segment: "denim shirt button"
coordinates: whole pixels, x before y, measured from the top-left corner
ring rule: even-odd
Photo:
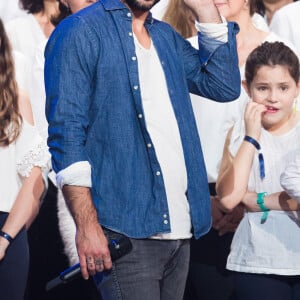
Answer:
[[[138,118],[141,119],[142,119],[143,115],[142,114],[138,114]]]
[[[128,33],[129,36],[133,36],[133,33],[131,32]]]
[[[134,90],[138,90],[138,85],[136,85],[132,88],[134,88]]]
[[[160,171],[157,171],[156,174],[158,176],[160,176],[161,172],[160,174]]]
[[[151,148],[152,146],[151,142],[150,144],[149,142],[147,145],[148,148]]]
[[[164,214],[163,217],[166,218],[167,218],[167,214]]]
[[[132,61],[136,61],[137,60],[136,56],[133,56],[131,57]]]
[[[131,13],[127,13],[127,17],[131,17]]]
[[[164,224],[168,224],[168,220],[164,220],[163,222]]]

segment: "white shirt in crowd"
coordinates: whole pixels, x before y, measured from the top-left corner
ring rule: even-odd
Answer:
[[[300,2],[296,1],[285,6],[278,10],[274,15],[270,24],[270,29],[283,38],[290,41],[296,48],[297,52],[300,53]]]
[[[151,9],[152,17],[159,20],[163,20],[162,19],[166,11],[170,0],[161,0]]]
[[[25,11],[20,8],[19,4],[19,0],[1,0],[0,3],[0,17],[4,23],[12,19],[25,15]]]
[[[290,197],[300,202],[300,183],[299,185],[300,179],[300,149],[297,149],[288,159],[287,167],[281,176],[281,184],[284,190],[288,193]]]

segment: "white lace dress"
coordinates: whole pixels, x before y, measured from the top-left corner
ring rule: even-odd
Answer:
[[[46,144],[39,135],[36,128],[24,120],[23,121],[21,132],[16,141],[8,146],[4,147],[0,147],[0,211],[5,212],[9,212],[14,202],[22,184],[22,179],[29,176],[32,168],[36,166],[41,167],[44,179],[46,179],[50,164],[50,156]]]

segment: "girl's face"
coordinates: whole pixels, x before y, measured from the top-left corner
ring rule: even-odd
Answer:
[[[217,8],[219,12],[225,19],[229,21],[231,20],[235,20],[235,19],[242,11],[246,6],[247,5],[245,1],[246,0],[214,0],[214,3]]]
[[[294,101],[299,96],[299,85],[291,76],[286,66],[278,65],[274,66],[261,66],[258,70],[250,86],[246,88],[250,97],[255,102],[264,105],[266,109],[262,116],[262,124],[265,128],[270,130],[278,128],[287,123],[293,112]]]
[[[72,13],[75,13],[80,10],[98,1],[96,0],[61,0],[63,4],[70,8],[70,9]]]

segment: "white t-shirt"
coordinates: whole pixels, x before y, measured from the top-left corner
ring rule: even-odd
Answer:
[[[151,9],[152,17],[159,20],[163,20],[162,19],[166,11],[170,0],[161,0]]]
[[[0,3],[0,17],[4,23],[14,18],[22,16],[26,14],[26,12],[20,8],[19,4],[19,0],[1,0]]]
[[[31,64],[33,56],[35,52],[35,47],[47,39],[47,38],[42,30],[35,17],[31,14],[26,14],[25,16],[13,19],[5,24],[5,28],[8,36],[12,45],[13,50],[19,51],[28,59],[30,64]]]
[[[231,246],[231,251],[228,258],[227,265],[227,269],[241,272],[286,275],[300,275],[300,219],[299,212],[274,211],[269,212],[267,219],[265,223],[261,223],[262,212],[246,212],[235,233]],[[261,135],[260,144],[264,158],[266,177],[262,180],[260,179],[258,155],[256,152],[253,161],[248,186],[249,191],[273,193],[283,191],[280,180],[281,174],[283,174],[288,164],[288,158],[292,157],[296,150],[300,148],[300,122],[296,127],[284,134],[279,136],[275,136],[263,129]],[[235,156],[243,140],[244,134],[244,124],[243,122],[234,126],[230,147],[231,154]]]
[[[168,91],[163,68],[152,42],[150,49],[143,48],[135,38],[135,46],[138,64],[140,88],[146,126],[153,144],[147,143],[149,148],[154,147],[162,172],[159,176],[163,175],[170,216],[165,216],[165,222],[168,222],[166,217],[170,217],[171,227],[171,233],[167,234],[159,234],[158,237],[165,239],[182,239],[191,237],[191,222],[189,210],[189,206],[186,195],[187,187],[187,178],[185,162],[181,140],[177,122]]]
[[[297,149],[288,159],[287,167],[281,176],[280,181],[281,179],[281,184],[283,188],[289,195],[291,197],[296,200],[300,202],[300,183],[299,185],[300,179],[300,149]]]
[[[38,134],[36,128],[24,120],[21,131],[16,141],[5,147],[0,146],[0,166],[1,164],[0,173],[0,211],[9,212],[13,204],[21,186],[23,177],[28,177],[33,167],[37,166],[42,168],[44,180],[46,178],[50,163],[50,155],[47,147],[44,141]]]
[[[296,48],[298,53],[300,53],[300,24],[299,20],[300,14],[300,3],[299,1],[291,3],[283,7],[277,11],[274,15],[270,24],[270,29],[281,37],[290,41]]]

